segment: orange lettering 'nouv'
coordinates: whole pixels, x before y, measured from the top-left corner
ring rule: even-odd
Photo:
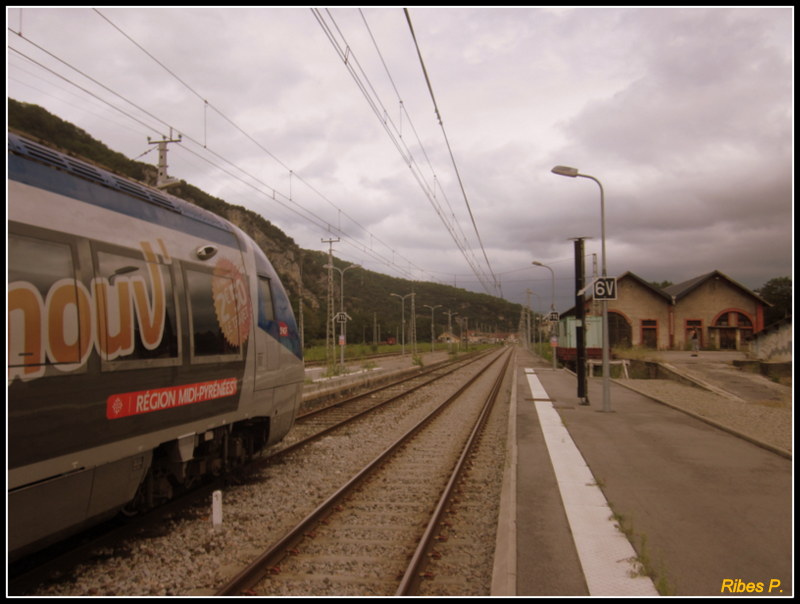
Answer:
[[[56,364],[62,363],[67,364],[62,370],[72,370],[69,365],[82,363],[89,353],[92,345],[92,330],[91,301],[89,293],[84,286],[72,279],[64,279],[54,284],[48,293],[45,305],[45,313],[47,324],[47,350],[50,360]]]
[[[9,285],[8,296],[8,328],[9,332],[8,343],[9,379],[16,377],[27,379],[44,375],[44,341],[42,327],[42,312],[43,302],[39,293],[32,285],[26,282],[16,282]],[[20,370],[19,364],[23,365]]]
[[[93,288],[97,320],[97,341],[98,351],[108,360],[112,360],[120,356],[124,356],[132,353],[134,349],[133,326],[133,302],[130,291],[129,279],[119,278],[112,287],[106,279],[93,281]],[[116,323],[119,327],[116,334],[110,334],[111,312],[116,311]]]
[[[142,342],[146,349],[151,350],[157,348],[161,341],[165,324],[165,291],[160,268],[156,261],[156,256],[147,242],[141,242],[142,247],[147,264],[153,290],[152,303],[147,294],[147,286],[143,279],[139,278],[132,279],[137,317],[141,332]]]

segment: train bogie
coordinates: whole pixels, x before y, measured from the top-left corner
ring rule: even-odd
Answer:
[[[22,552],[52,537],[122,509],[131,510],[147,507],[209,474],[216,474],[284,436],[291,426],[301,398],[303,369],[298,330],[285,292],[270,262],[250,238],[227,221],[171,196],[120,177],[10,133],[8,171],[8,496],[9,552]]]

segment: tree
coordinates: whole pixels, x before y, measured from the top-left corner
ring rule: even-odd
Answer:
[[[785,318],[792,316],[792,282],[790,277],[779,277],[771,279],[767,282],[759,289],[754,291],[773,306],[765,309],[765,324],[768,325]]]
[[[665,280],[660,282],[654,281],[653,281],[649,283],[658,289],[664,289],[674,284],[672,282],[668,280]]]

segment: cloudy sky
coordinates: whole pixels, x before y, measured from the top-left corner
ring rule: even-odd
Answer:
[[[572,237],[586,237],[587,272],[601,255],[600,189],[594,181],[551,174],[553,165],[569,165],[597,178],[604,187],[608,274],[635,273],[646,280],[679,282],[716,269],[752,289],[793,272],[793,8],[408,8],[423,66],[403,8],[12,8],[7,8],[7,96],[42,106],[131,158],[157,163],[152,140],[181,133],[182,143],[169,145],[169,173],[226,200],[258,211],[307,249],[328,251],[323,239],[339,238],[333,253],[343,260],[394,276],[456,285],[525,303],[525,289],[534,291],[533,307],[549,306],[554,275],[557,310],[573,306],[574,259]]]

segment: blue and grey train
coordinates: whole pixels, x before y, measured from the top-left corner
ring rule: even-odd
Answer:
[[[288,297],[272,265],[253,240],[228,221],[166,193],[122,177],[30,139],[8,133],[7,277],[7,486],[8,551],[12,560],[118,512],[134,513],[153,506],[208,475],[218,475],[280,439],[290,430],[302,397],[303,363],[298,330]]]

